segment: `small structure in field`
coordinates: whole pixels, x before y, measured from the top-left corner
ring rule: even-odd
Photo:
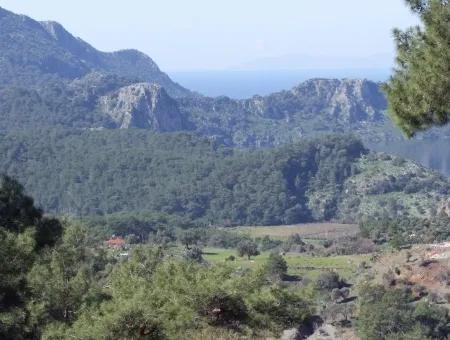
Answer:
[[[113,237],[105,242],[106,246],[110,248],[119,249],[123,248],[126,244],[126,241],[121,237],[117,237],[113,236]]]

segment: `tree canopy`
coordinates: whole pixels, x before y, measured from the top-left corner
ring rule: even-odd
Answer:
[[[406,2],[413,12],[419,16],[422,24],[403,31],[395,28],[394,33],[397,49],[397,65],[393,76],[385,87],[388,98],[390,114],[393,120],[408,137],[412,137],[416,133],[434,126],[441,126],[449,123],[450,104],[450,6],[448,1],[438,0],[407,0]]]

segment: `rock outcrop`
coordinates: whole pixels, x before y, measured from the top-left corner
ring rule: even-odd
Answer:
[[[355,79],[346,79],[342,80],[332,79],[311,79],[287,91],[283,91],[266,96],[255,96],[249,99],[241,100],[234,100],[226,97],[210,98],[205,97],[189,98],[182,100],[182,105],[208,112],[232,112],[238,115],[251,115],[273,119],[284,119],[293,115],[322,114],[327,115],[331,119],[349,123],[353,123],[365,121],[372,122],[382,120],[387,106],[386,100],[380,89],[380,85],[372,81]]]
[[[179,98],[180,109],[192,119],[197,131],[208,136],[214,136],[230,145],[246,146],[268,146],[277,145],[298,140],[306,135],[328,132],[349,132],[369,135],[365,131],[371,131],[371,135],[378,134],[370,126],[379,126],[386,122],[385,112],[387,108],[387,103],[378,83],[366,80],[336,79],[312,79],[302,83],[290,90],[278,92],[265,96],[255,96],[251,98],[242,100],[236,100],[226,97],[209,98],[205,97],[199,97]]]
[[[143,83],[139,83],[124,87],[114,93],[100,98],[100,108],[102,112],[110,116],[115,123],[117,128],[136,128],[149,129],[159,132],[168,132],[179,131],[183,129],[183,118],[178,108],[176,101],[170,97],[162,87],[156,84]]]
[[[350,123],[365,121],[371,122],[378,121],[383,118],[383,113],[387,107],[387,103],[385,97],[381,91],[379,84],[371,81],[358,79],[346,79],[342,80],[330,79],[313,79],[305,82],[294,88],[290,91],[294,103],[306,105],[305,109],[313,113],[324,113],[334,118]]]
[[[450,217],[450,199],[446,199],[445,201],[441,202],[439,206],[438,205],[437,213],[438,215],[442,215]]]

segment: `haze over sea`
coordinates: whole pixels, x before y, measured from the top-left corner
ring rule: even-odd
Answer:
[[[375,81],[384,81],[388,79],[390,71],[388,68],[378,69],[367,69],[359,68],[357,69],[330,69],[276,70],[226,70],[204,71],[178,71],[168,72],[172,79],[183,86],[208,96],[226,96],[237,99],[248,98],[254,95],[266,95],[275,92],[289,89],[308,79],[315,78],[364,78]]]

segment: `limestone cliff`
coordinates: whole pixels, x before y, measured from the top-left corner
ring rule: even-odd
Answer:
[[[118,128],[136,128],[149,129],[160,132],[169,132],[178,131],[183,129],[183,118],[178,108],[176,101],[170,97],[162,87],[156,84],[142,83],[138,83],[124,87],[117,91],[109,95],[101,97],[99,101],[99,105],[102,112],[110,116]]]

